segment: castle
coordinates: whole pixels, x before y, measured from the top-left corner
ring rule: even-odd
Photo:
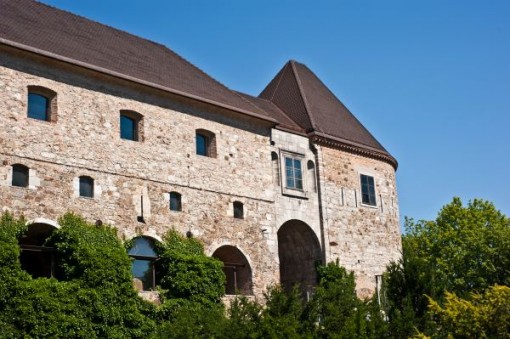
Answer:
[[[52,276],[51,259],[43,241],[58,225],[57,219],[67,211],[77,212],[89,221],[114,225],[123,240],[133,239],[133,272],[141,290],[150,290],[155,284],[154,269],[156,257],[152,247],[170,228],[199,239],[205,244],[206,253],[222,260],[227,278],[226,294],[260,295],[270,284],[280,283],[286,288],[298,282],[305,291],[311,291],[316,283],[315,264],[338,260],[341,265],[355,272],[358,295],[370,295],[375,291],[380,276],[389,262],[400,257],[401,243],[395,173],[398,163],[306,65],[290,60],[257,97],[234,91],[224,86],[164,46],[31,0],[0,0],[0,205],[3,210],[26,216],[30,226],[20,242],[22,265],[35,276]]]

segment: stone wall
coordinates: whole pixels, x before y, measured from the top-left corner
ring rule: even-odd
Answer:
[[[55,220],[68,210],[81,214],[91,221],[101,220],[118,228],[120,236],[127,239],[142,234],[159,239],[171,227],[184,233],[189,230],[204,242],[208,253],[212,254],[218,246],[226,244],[236,246],[245,254],[252,265],[254,288],[258,293],[278,279],[278,268],[273,256],[275,240],[262,233],[261,228],[271,228],[274,218],[274,206],[270,154],[270,127],[254,119],[184,101],[149,92],[145,89],[122,86],[106,78],[84,74],[78,70],[67,71],[20,55],[2,53],[0,59],[0,91],[4,100],[0,110],[0,205],[3,209],[25,214],[28,219],[43,218]],[[27,118],[27,86],[44,86],[57,92],[58,122],[47,122]],[[119,112],[124,109],[133,110],[143,115],[143,141],[138,142],[120,139]],[[195,130],[200,128],[213,132],[216,136],[217,158],[195,155]],[[12,165],[17,163],[30,167],[31,182],[28,188],[11,187]],[[91,176],[95,182],[95,194],[94,199],[79,197],[77,181],[81,175]],[[169,211],[169,194],[172,190],[182,194],[182,212]],[[245,219],[233,219],[233,201],[241,201],[244,205]],[[143,199],[144,223],[136,221],[141,212],[141,195]]]
[[[387,163],[355,155],[326,147],[318,146],[318,153],[324,221],[325,233],[325,250],[327,261],[333,261],[338,259],[341,265],[347,269],[355,272],[358,293],[363,296],[372,294],[376,286],[375,276],[382,274],[390,261],[399,260],[401,253],[401,242],[398,203],[396,187],[395,172],[392,166]],[[374,177],[377,206],[371,206],[361,203],[360,173]]]

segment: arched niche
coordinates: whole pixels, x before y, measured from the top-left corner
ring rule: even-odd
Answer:
[[[227,295],[237,295],[235,294],[249,295],[253,294],[252,287],[252,271],[249,262],[241,251],[236,247],[229,245],[224,245],[217,249],[212,256],[223,262],[223,270],[226,276],[226,284],[225,289]]]
[[[27,228],[18,241],[21,249],[19,260],[22,268],[34,278],[39,278],[44,277],[49,278],[54,276],[54,268],[55,260],[54,255],[55,249],[46,245],[46,241],[57,228],[53,222],[52,224],[40,221],[36,221],[29,224]]]
[[[298,285],[304,295],[313,291],[317,283],[317,274],[316,267],[322,260],[322,254],[320,244],[313,230],[304,222],[297,220],[291,220],[284,223],[280,228],[277,234],[278,240],[278,251],[280,263],[280,279],[283,289],[290,290],[294,285]]]

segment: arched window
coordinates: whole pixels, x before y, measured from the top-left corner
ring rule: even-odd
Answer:
[[[196,129],[196,154],[199,155],[216,158],[217,155],[216,148],[216,141],[215,134],[210,131],[202,129]]]
[[[133,240],[132,245],[128,252],[129,256],[134,259],[132,265],[132,273],[137,289],[146,291],[155,288],[155,263],[157,259],[157,254],[156,254],[153,240],[147,237],[138,237]]]
[[[244,217],[244,208],[243,203],[239,202],[240,201],[235,201],[233,204],[233,214],[234,218],[241,219],[245,218]]]
[[[57,118],[57,113],[56,92],[44,87],[38,86],[28,86],[27,115],[30,118],[38,120],[56,122]]]
[[[127,140],[138,141],[143,141],[143,116],[136,112],[128,110],[120,110],[120,135],[121,139]]]
[[[177,192],[170,192],[170,210],[173,211],[182,211],[181,194]]]
[[[22,268],[34,278],[44,277],[48,278],[54,276],[54,248],[46,246],[46,241],[55,229],[54,226],[42,223],[34,223],[29,226],[24,234],[20,238],[19,243],[21,251],[20,256],[20,263]]]
[[[94,179],[88,176],[80,176],[79,179],[79,195],[82,197],[94,198]]]
[[[252,273],[251,268],[246,258],[240,250],[233,246],[227,245],[219,248],[211,255],[224,263],[223,269],[226,276],[226,280],[225,291],[227,295],[234,295],[239,294],[248,295],[252,295]]]
[[[273,173],[273,182],[277,185],[279,186],[280,184],[279,162],[279,160],[278,156],[276,152],[271,152],[272,169]]]
[[[309,187],[310,187],[310,191],[317,192],[316,174],[315,169],[314,161],[310,160],[307,162],[308,179]]]
[[[21,187],[28,187],[29,183],[29,168],[23,165],[19,164],[15,164],[13,165],[12,166],[12,186]]]

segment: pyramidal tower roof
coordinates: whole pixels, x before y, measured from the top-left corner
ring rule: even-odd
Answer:
[[[387,151],[362,124],[306,65],[292,60],[288,61],[261,93],[259,97],[270,101],[283,111],[311,136],[316,136],[349,146],[377,154],[389,161],[396,167],[396,161]]]

